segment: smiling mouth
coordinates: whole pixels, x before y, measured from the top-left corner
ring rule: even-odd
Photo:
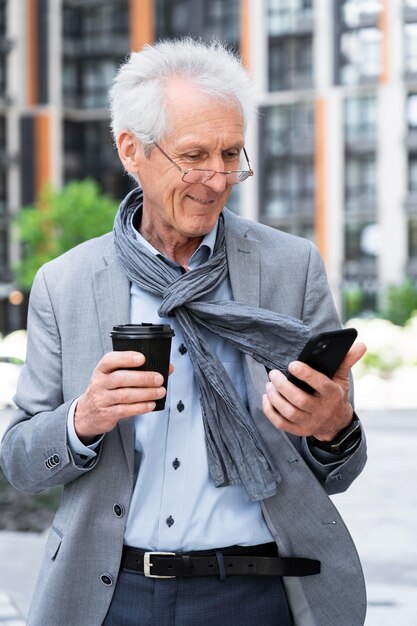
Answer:
[[[203,199],[196,197],[193,196],[189,194],[189,196],[192,200],[204,205],[208,206],[214,202],[214,199],[206,200],[208,199]]]

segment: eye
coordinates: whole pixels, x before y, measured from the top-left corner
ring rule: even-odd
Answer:
[[[228,161],[235,161],[239,160],[240,156],[240,151],[236,149],[229,149],[231,150],[226,150],[223,154],[223,158]]]
[[[202,157],[200,152],[191,152],[193,153],[188,153],[183,157],[185,161],[195,162],[199,161]]]

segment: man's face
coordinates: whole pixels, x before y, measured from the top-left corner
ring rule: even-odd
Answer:
[[[244,143],[244,127],[242,115],[239,110],[214,101],[199,93],[184,81],[178,82],[171,88],[168,98],[169,133],[159,142],[164,151],[184,170],[195,168],[220,171],[240,169],[240,153]],[[227,184],[225,175],[216,174],[204,184],[192,184],[182,181],[182,173],[154,146],[149,157],[145,157],[142,150],[136,150],[135,155],[136,170],[144,193],[143,216],[143,223],[150,224],[159,237],[180,240],[184,238],[199,238],[208,233],[214,226],[229,197],[232,187]]]

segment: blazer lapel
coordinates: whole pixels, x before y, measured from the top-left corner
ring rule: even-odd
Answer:
[[[241,230],[240,224],[232,213],[228,212],[225,214],[226,232],[226,245],[230,280],[234,300],[243,303],[256,307],[260,307],[260,241],[248,237],[250,225],[246,226],[244,231]],[[279,431],[271,428],[271,424],[265,417],[262,410],[262,398],[268,378],[265,367],[249,355],[244,355],[245,376],[251,413],[263,438],[267,443],[271,436],[271,429],[275,440],[283,435]]]
[[[259,242],[245,237],[246,232],[239,232],[234,228],[235,224],[229,213],[226,219],[226,245],[229,273],[233,297],[235,301],[248,304],[254,306],[259,306],[260,292],[260,265]]]
[[[259,307],[260,303],[260,241],[247,237],[250,226],[246,225],[245,230],[241,230],[240,222],[235,221],[235,216],[228,211],[225,215],[226,231],[226,246],[230,279],[233,297],[235,301]],[[264,389],[267,379],[265,367],[246,354],[244,359],[249,375],[247,382],[250,388],[259,390]]]
[[[111,254],[104,258],[105,265],[95,273],[94,280],[95,300],[103,354],[112,350],[112,344],[110,336],[110,332],[114,325],[130,323],[130,283],[114,255]],[[134,474],[134,443],[135,439],[134,426],[134,418],[121,420],[118,425],[129,469],[132,475]]]

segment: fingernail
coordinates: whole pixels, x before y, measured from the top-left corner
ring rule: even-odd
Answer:
[[[138,354],[134,356],[134,362],[138,364],[139,365],[143,364],[145,362],[145,358],[143,354],[139,353]]]
[[[269,373],[270,379],[271,380],[280,380],[282,376],[281,372],[278,370],[271,370],[270,375]]]

